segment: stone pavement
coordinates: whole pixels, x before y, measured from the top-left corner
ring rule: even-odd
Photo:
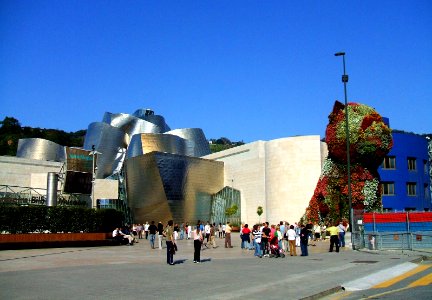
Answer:
[[[223,248],[223,240],[216,239],[220,246],[215,249],[204,249],[201,254],[202,264],[193,264],[193,240],[178,240],[179,250],[174,257],[175,266],[166,265],[166,250],[150,249],[149,242],[144,240],[133,246],[111,246],[103,247],[8,250],[0,251],[0,299],[186,299],[238,299],[244,297],[251,299],[317,299],[339,289],[345,283],[374,274],[385,269],[396,268],[416,259],[422,259],[423,253],[394,251],[388,252],[353,251],[345,247],[338,253],[328,253],[329,240],[316,242],[316,246],[309,246],[309,257],[259,258],[253,256],[253,251],[241,250],[239,234],[233,233],[233,249]]]

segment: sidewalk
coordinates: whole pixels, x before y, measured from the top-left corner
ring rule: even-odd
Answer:
[[[342,283],[353,280],[420,258],[421,253],[372,253],[342,248],[340,253],[328,253],[329,240],[316,242],[316,246],[309,246],[309,257],[259,258],[253,256],[253,251],[241,250],[239,234],[233,234],[233,249],[225,249],[222,240],[217,238],[218,249],[204,249],[201,254],[202,264],[193,264],[193,240],[178,241],[179,250],[174,258],[176,265],[170,266],[166,264],[166,250],[150,249],[148,241],[144,240],[133,246],[118,246],[87,248],[67,248],[14,250],[0,251],[0,299],[84,299],[138,299],[237,299],[241,297],[252,299],[301,299],[314,296],[325,295],[325,291],[337,289]]]

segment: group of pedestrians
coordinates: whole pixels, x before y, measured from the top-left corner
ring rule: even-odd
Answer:
[[[297,256],[297,246],[301,251],[300,256],[308,256],[308,246],[311,245],[315,246],[315,242],[325,240],[328,232],[330,236],[330,245],[329,252],[333,252],[334,248],[337,253],[340,248],[345,246],[345,233],[349,227],[345,220],[331,226],[308,223],[309,224],[291,224],[282,221],[277,224],[270,225],[269,222],[265,222],[260,225],[258,224],[250,228],[248,224],[242,224],[240,231],[241,243],[240,247],[244,250],[254,250],[254,256],[261,258],[277,255],[280,253],[289,253],[290,256]],[[165,227],[161,221],[157,224],[153,221],[142,224],[135,224],[130,227],[116,228],[113,232],[113,237],[117,239],[127,240],[127,245],[132,245],[142,239],[149,239],[150,249],[163,249],[163,240],[165,240],[167,252],[167,264],[174,265],[173,256],[177,248],[176,240],[181,239],[193,239],[194,243],[194,263],[201,263],[200,253],[203,248],[217,248],[216,238],[223,239],[225,248],[233,248],[231,239],[233,229],[229,221],[225,224],[205,223],[199,220],[194,228],[188,223],[174,224],[173,220],[169,220]]]
[[[241,249],[255,250],[254,255],[258,257],[267,257],[271,256],[271,251],[277,249],[283,253],[289,253],[290,256],[297,256],[297,252],[296,247],[300,247],[301,252],[300,256],[308,256],[308,245],[316,246],[316,242],[326,240],[328,231],[330,235],[330,245],[329,252],[333,252],[335,246],[338,253],[340,247],[345,247],[345,234],[348,228],[348,223],[344,220],[328,228],[326,224],[321,225],[317,223],[299,224],[295,223],[291,224],[282,221],[278,224],[270,225],[266,221],[260,226],[255,224],[250,231],[248,224],[244,224],[241,229]]]

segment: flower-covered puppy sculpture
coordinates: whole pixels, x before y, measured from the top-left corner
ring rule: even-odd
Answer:
[[[382,118],[373,108],[362,104],[348,103],[348,121],[350,148],[350,161],[352,208],[357,209],[374,210],[381,207],[381,196],[379,182],[378,168],[392,147],[392,140],[391,131]],[[336,100],[329,118],[329,123],[326,129],[326,141],[328,148],[328,156],[323,165],[322,172],[312,198],[306,211],[307,220],[312,221],[326,220],[332,222],[349,216],[348,194],[346,126],[345,119],[345,105]]]

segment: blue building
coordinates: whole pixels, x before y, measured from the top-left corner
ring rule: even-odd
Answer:
[[[431,203],[430,174],[431,163],[429,159],[428,148],[428,140],[426,137],[411,133],[397,132],[392,132],[393,142],[393,147],[378,170],[381,178],[382,197],[383,207],[383,211],[431,211],[432,207]]]

